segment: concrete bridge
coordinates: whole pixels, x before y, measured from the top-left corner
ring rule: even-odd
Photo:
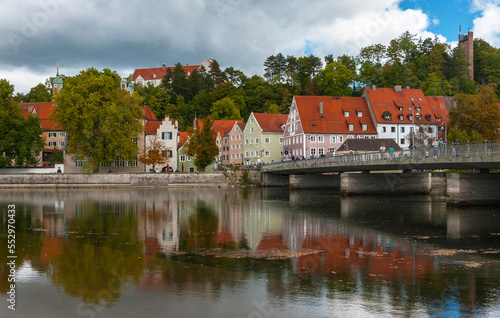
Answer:
[[[448,199],[449,204],[500,204],[500,173],[496,173],[500,168],[500,143],[494,142],[486,142],[474,144],[433,148],[407,149],[403,151],[391,153],[387,152],[377,152],[349,153],[338,156],[299,160],[290,160],[263,166],[263,184],[267,186],[279,185],[294,188],[338,188],[342,194],[348,195],[363,194],[407,194],[430,193],[432,186],[432,174],[428,171],[461,170],[466,170],[474,173],[447,173],[445,180],[447,185]]]

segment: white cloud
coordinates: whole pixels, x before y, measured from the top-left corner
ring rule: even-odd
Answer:
[[[478,11],[482,13],[482,16],[478,17],[473,20],[474,25],[473,29],[476,37],[479,36],[490,44],[495,47],[500,47],[500,0],[474,0],[472,7],[473,12]]]

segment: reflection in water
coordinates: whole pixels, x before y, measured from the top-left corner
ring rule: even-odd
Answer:
[[[500,311],[500,269],[498,245],[500,223],[494,209],[448,209],[443,202],[432,201],[428,196],[384,197],[340,197],[328,191],[292,191],[277,189],[117,189],[103,191],[86,189],[64,190],[5,190],[0,195],[0,206],[16,203],[17,231],[18,274],[19,316],[37,312],[40,317],[96,316],[109,317],[138,315],[189,317],[236,317],[367,316],[486,315]],[[2,276],[0,290],[4,296],[8,290],[6,266],[1,264]],[[6,235],[6,212],[1,210],[2,236]],[[275,256],[273,260],[249,257],[257,255]],[[2,247],[0,254],[6,260],[7,250]]]

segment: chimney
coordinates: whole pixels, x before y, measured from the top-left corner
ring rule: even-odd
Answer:
[[[397,92],[401,92],[402,88],[400,85],[395,85],[394,87],[394,91]]]
[[[319,111],[321,116],[323,116],[323,103],[321,100],[319,103]]]
[[[372,85],[372,90],[375,91],[376,91],[376,86],[374,85]]]

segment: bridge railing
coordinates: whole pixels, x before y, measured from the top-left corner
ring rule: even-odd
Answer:
[[[311,166],[327,164],[354,162],[360,162],[380,160],[422,159],[429,158],[460,157],[458,156],[474,156],[500,154],[500,142],[484,142],[480,143],[470,143],[462,144],[456,143],[438,147],[423,147],[411,149],[407,148],[396,151],[390,151],[386,149],[385,151],[363,152],[359,153],[352,151],[340,155],[320,157],[318,158],[298,159],[294,160],[288,159],[277,163],[265,164],[263,170],[267,170],[285,168]]]

